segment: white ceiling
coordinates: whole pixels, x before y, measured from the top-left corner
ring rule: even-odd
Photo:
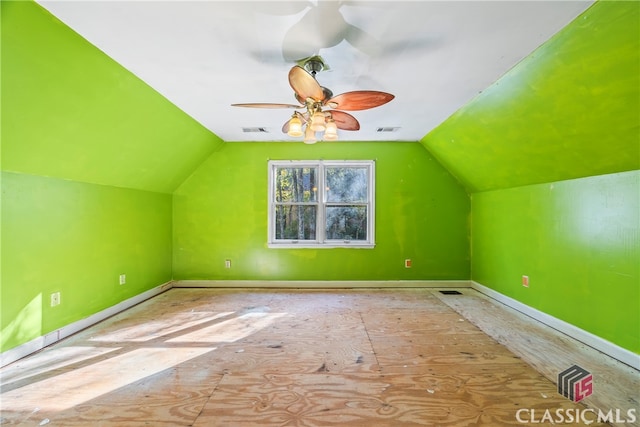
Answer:
[[[375,109],[351,112],[361,123],[361,130],[356,132],[339,131],[341,140],[390,140],[417,141],[492,83],[590,6],[592,1],[309,1],[63,1],[39,1],[39,3],[81,35],[225,141],[293,141],[280,129],[290,116],[292,110],[252,109],[233,107],[229,104],[251,102],[296,103],[287,79],[288,72],[298,59],[320,54],[331,69],[317,74],[317,81],[337,94],[353,90],[378,90],[392,93],[397,97],[389,103]],[[242,127],[263,127],[268,133],[244,133]],[[380,127],[400,127],[395,133],[382,133],[375,131]]]

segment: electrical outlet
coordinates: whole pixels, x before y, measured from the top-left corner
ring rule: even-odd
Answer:
[[[119,284],[122,285],[126,284],[126,274],[121,274],[119,277]]]
[[[411,268],[412,264],[412,260],[410,259],[405,259],[404,264],[405,268]]]
[[[54,307],[60,304],[61,303],[60,292],[55,292],[51,294],[50,299],[50,306],[53,307]]]
[[[522,278],[522,286],[525,287],[529,288],[529,277],[525,275],[523,275]]]
[[[225,267],[226,269],[230,269],[231,267],[231,261],[230,259],[226,259],[225,262]]]

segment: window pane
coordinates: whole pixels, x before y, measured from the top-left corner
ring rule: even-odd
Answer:
[[[367,168],[357,167],[330,167],[326,169],[326,180],[327,202],[367,202],[367,198],[368,190],[367,186],[368,178],[368,172]]]
[[[276,225],[275,236],[276,240],[315,240],[316,236],[316,206],[286,205],[276,206]]]
[[[345,207],[326,207],[326,238],[330,240],[367,240],[367,209],[363,206],[349,206]]]
[[[275,198],[277,202],[315,202],[317,193],[317,172],[316,168],[309,167],[297,168],[292,168],[280,167],[276,169],[276,179]]]

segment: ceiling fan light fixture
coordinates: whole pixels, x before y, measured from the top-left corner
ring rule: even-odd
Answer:
[[[289,136],[294,137],[299,137],[303,135],[302,126],[302,121],[294,114],[290,120],[289,123],[289,129],[287,133]]]
[[[334,141],[338,139],[337,129],[349,131],[360,131],[360,124],[357,119],[347,112],[371,109],[385,104],[394,99],[394,95],[384,92],[369,90],[359,90],[347,92],[334,96],[331,90],[320,85],[315,77],[316,73],[328,68],[320,56],[315,56],[301,60],[290,69],[288,76],[289,83],[299,104],[254,103],[232,104],[232,106],[258,108],[292,108],[296,110],[302,109],[306,111],[297,111],[282,125],[282,132],[291,137],[302,137],[305,144],[313,144],[320,140]],[[327,111],[322,110],[327,107]]]
[[[323,112],[319,110],[318,110],[314,113],[313,113],[310,126],[313,131],[320,132],[324,131],[326,126],[325,123],[325,116]]]
[[[306,144],[315,144],[317,141],[315,134],[315,133],[311,127],[312,126],[307,126],[305,130],[305,134],[303,142]]]

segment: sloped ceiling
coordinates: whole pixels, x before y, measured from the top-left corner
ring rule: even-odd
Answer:
[[[397,97],[388,104],[371,110],[352,112],[361,125],[359,132],[339,132],[342,141],[375,141],[384,140],[417,141],[488,86],[591,5],[590,1],[300,1],[77,1],[37,0],[49,11],[225,141],[294,141],[280,130],[291,114],[290,110],[248,109],[231,107],[232,103],[268,102],[273,103],[296,103],[287,79],[288,70],[300,59],[320,53],[331,69],[317,74],[318,81],[336,94],[354,90],[379,90],[392,93]],[[396,133],[377,133],[378,127],[397,127]],[[266,132],[244,133],[242,128],[263,128]]]
[[[2,170],[128,188],[167,193],[171,193],[223,141],[120,65],[101,52],[33,2],[8,2],[2,1],[2,60],[1,64],[2,102]]]
[[[575,21],[449,118],[422,140],[423,145],[430,151],[472,192],[504,188],[640,169],[640,2],[606,2],[597,3]]]

